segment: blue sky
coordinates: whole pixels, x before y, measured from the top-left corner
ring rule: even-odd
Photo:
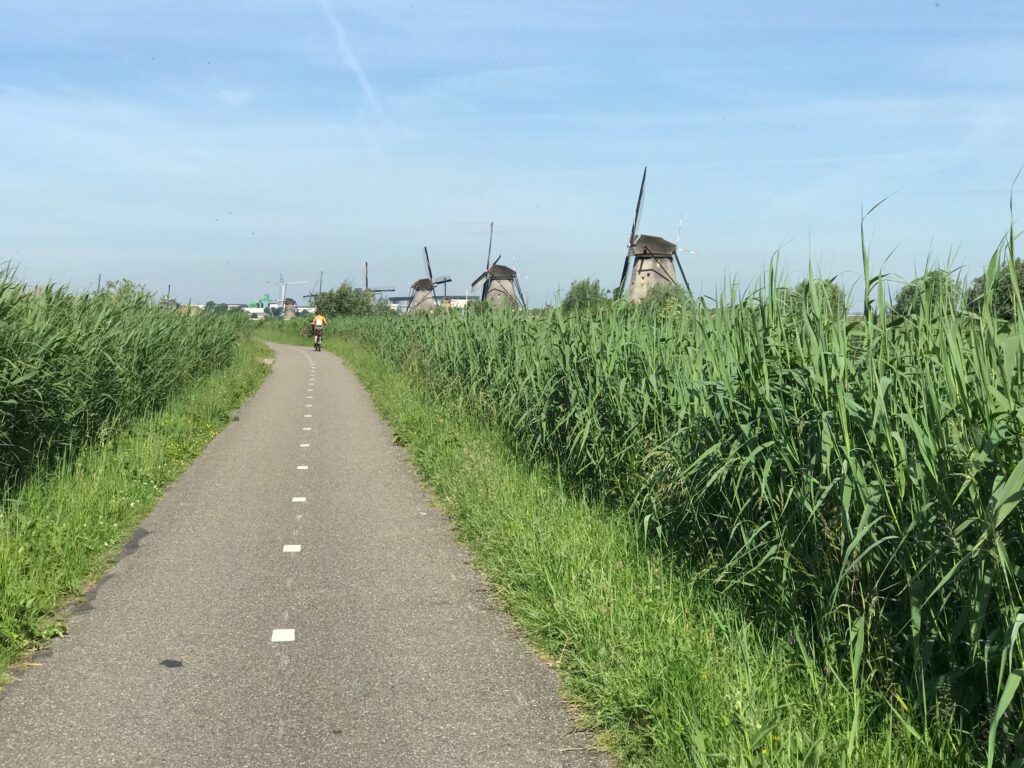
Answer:
[[[784,268],[798,280],[809,262],[853,288],[860,274],[860,212],[889,198],[866,222],[875,264],[910,278],[930,259],[944,263],[951,252],[970,275],[980,270],[1010,226],[1009,188],[1024,159],[1024,6],[1021,0],[659,3],[343,0],[131,0],[0,0],[0,260],[12,260],[27,282],[55,281],[83,288],[103,278],[128,278],[185,300],[244,301],[276,290],[277,280],[361,281],[363,260],[370,261],[371,283],[402,288],[421,274],[421,246],[429,245],[436,272],[453,275],[452,291],[462,291],[484,266],[489,221],[495,221],[495,250],[520,271],[531,305],[551,301],[576,278],[595,277],[610,288],[618,282],[642,168],[650,166],[641,230],[676,240],[681,214],[684,265],[693,288],[713,294],[726,279],[752,283],[777,249]]]

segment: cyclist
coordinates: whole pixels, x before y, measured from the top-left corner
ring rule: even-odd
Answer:
[[[322,344],[322,339],[323,331],[328,322],[326,317],[322,314],[320,310],[316,308],[315,314],[311,323],[314,339],[314,345],[318,352]]]

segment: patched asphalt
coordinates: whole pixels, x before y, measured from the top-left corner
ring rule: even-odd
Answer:
[[[469,564],[469,555],[453,538],[448,521],[424,493],[407,458],[354,376],[333,354],[276,345],[277,362],[263,386],[145,519],[121,558],[68,619],[69,632],[31,660],[0,693],[0,766],[26,766],[332,766],[345,767],[465,766],[611,768],[615,761],[595,749],[591,736],[577,731],[554,672],[530,650]],[[294,629],[294,642],[270,642],[274,629]],[[286,544],[302,545],[299,553],[283,553]]]

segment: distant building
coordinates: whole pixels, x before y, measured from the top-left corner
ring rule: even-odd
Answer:
[[[479,297],[466,295],[449,295],[449,296],[439,298],[439,306],[456,309],[465,308],[470,302],[479,301]]]
[[[470,303],[479,301],[479,297],[471,295],[453,295],[443,296],[438,296],[437,303],[438,308],[463,309]],[[389,296],[386,300],[391,309],[398,312],[406,312],[411,298],[408,296]]]

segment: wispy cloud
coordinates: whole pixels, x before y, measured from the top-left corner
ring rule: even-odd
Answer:
[[[347,33],[330,4],[328,0],[320,0],[321,7],[334,33],[338,50],[346,66],[355,77],[359,84],[368,103],[379,114],[384,114],[373,87],[370,83],[360,62],[349,42]]]

